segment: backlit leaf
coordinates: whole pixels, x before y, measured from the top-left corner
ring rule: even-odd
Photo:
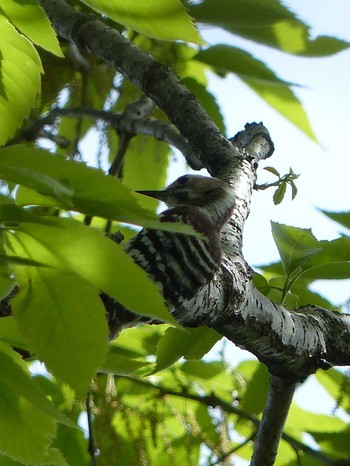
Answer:
[[[21,267],[20,284],[20,290],[12,302],[13,314],[22,335],[31,351],[46,364],[47,368],[54,374],[72,387],[80,398],[84,398],[90,382],[96,371],[104,359],[107,346],[107,325],[105,317],[105,311],[96,289],[77,276],[50,269],[36,269],[32,267],[24,271]]]
[[[291,89],[291,83],[286,82],[281,79],[261,61],[257,59],[248,53],[238,48],[226,45],[216,45],[198,53],[194,58],[209,65],[219,74],[234,73],[271,106],[312,139],[317,140],[312,130],[306,114],[299,100]]]
[[[149,0],[146,2],[136,2],[132,0],[81,0],[92,8],[129,28],[153,38],[164,40],[181,40],[198,44],[204,44],[203,40],[194,26],[191,19],[187,14],[185,8],[179,0]]]
[[[16,27],[33,42],[50,52],[62,57],[63,56],[55,33],[51,26],[47,17],[36,0],[25,0],[25,5],[23,2],[11,1],[6,1],[2,2],[1,7],[8,18]]]
[[[65,218],[57,218],[44,225],[25,223],[21,224],[13,233],[8,233],[8,241],[10,242],[9,253],[16,254],[20,257],[26,257],[68,273],[73,273],[79,276],[96,288],[117,300],[129,309],[140,314],[154,317],[162,320],[174,322],[172,318],[166,310],[157,286],[150,280],[142,268],[136,265],[130,257],[123,251],[121,247],[108,238],[100,231],[82,224],[74,220]],[[31,280],[31,268],[26,268],[28,275],[24,280]],[[16,268],[16,278],[21,272],[23,268]]]
[[[232,33],[248,39],[289,53],[306,56],[326,56],[334,54],[349,47],[349,43],[334,37],[324,36],[313,38],[311,28],[289,9],[278,0],[269,0],[262,2],[258,0],[237,0],[233,1],[221,0],[204,0],[189,6],[189,13],[195,17],[197,21],[221,27]]]
[[[14,133],[28,115],[35,102],[36,96],[40,89],[40,74],[42,70],[39,56],[30,41],[16,31],[6,18],[0,14],[0,44],[1,66],[0,93],[0,145],[3,145]]]

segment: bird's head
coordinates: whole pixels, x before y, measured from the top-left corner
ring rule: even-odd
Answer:
[[[137,191],[137,192],[157,199],[167,204],[170,208],[184,205],[197,207],[211,218],[214,222],[219,221],[224,217],[223,223],[226,221],[232,210],[234,202],[234,195],[232,190],[227,183],[219,179],[212,177],[208,177],[197,175],[183,175],[163,190],[155,191]]]

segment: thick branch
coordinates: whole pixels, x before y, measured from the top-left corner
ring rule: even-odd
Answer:
[[[92,16],[79,13],[62,0],[40,0],[41,5],[51,21],[58,34],[64,38],[76,44],[79,48],[97,56],[119,71],[137,86],[159,106],[166,113],[170,120],[178,129],[211,174],[218,177],[223,177],[234,156],[238,156],[239,152],[222,134],[206,113],[193,95],[180,82],[170,69],[161,64],[132,44],[115,30],[110,28]]]
[[[222,241],[224,256],[221,269],[214,280],[186,305],[175,311],[176,317],[186,325],[210,325],[239,345],[251,351],[276,374],[301,379],[327,363],[348,364],[350,332],[348,318],[319,309],[302,309],[295,313],[274,304],[259,293],[252,284],[252,272],[242,256],[242,236],[244,224],[249,212],[250,198],[255,181],[256,161],[271,155],[273,146],[267,132],[262,125],[248,126],[244,132],[240,133],[230,142],[222,135],[196,100],[178,80],[171,71],[137,48],[118,33],[92,17],[80,14],[62,0],[39,0],[60,35],[77,44],[80,48],[96,55],[119,70],[139,87],[161,107],[188,141],[192,148],[212,174],[226,179],[235,188],[236,204],[230,224],[223,234]]]

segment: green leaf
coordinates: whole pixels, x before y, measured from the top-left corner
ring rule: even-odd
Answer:
[[[319,241],[320,250],[308,261],[307,266],[303,272],[302,279],[309,281],[313,281],[319,279],[346,279],[350,278],[350,238],[344,237],[346,238],[340,238],[330,241]]]
[[[0,221],[5,227],[8,226],[14,227],[23,222],[37,223],[46,224],[50,224],[50,219],[44,218],[34,215],[29,211],[20,207],[19,207],[14,204],[0,204]]]
[[[344,212],[334,212],[321,210],[321,212],[331,219],[343,226],[349,229],[350,229],[350,211]]]
[[[48,51],[58,56],[63,57],[56,35],[46,15],[38,4],[37,0],[22,0],[21,2],[15,1],[8,1],[2,2],[1,8],[11,22],[25,35],[33,42]]]
[[[259,414],[263,411],[266,403],[267,395],[269,384],[269,380],[268,371],[265,365],[259,364],[254,372],[251,377],[247,385],[242,404],[241,408],[245,411],[250,413]],[[255,389],[259,386],[259,390]]]
[[[264,171],[265,170],[273,174],[279,178],[280,178],[280,174],[274,167],[270,166],[268,167],[264,167]]]
[[[0,96],[0,118],[1,122],[0,131],[0,145],[3,145],[14,133],[28,115],[35,102],[36,96],[40,89],[40,74],[42,70],[40,59],[32,44],[23,36],[17,32],[4,16],[0,16],[0,43],[1,65]]]
[[[293,431],[310,432],[317,432],[330,433],[340,431],[347,427],[347,423],[339,419],[334,416],[329,416],[322,414],[316,414],[309,411],[304,410],[294,404],[293,404],[289,413],[286,426],[287,426],[287,432],[289,428]]]
[[[334,54],[348,47],[350,43],[333,37],[323,36],[312,38],[311,28],[278,0],[269,0],[262,2],[258,0],[235,0],[234,2],[225,0],[205,0],[189,7],[189,12],[197,21],[224,28],[232,33],[256,42],[261,43],[285,52],[306,56],[326,56]]]
[[[149,316],[173,323],[174,320],[165,308],[163,298],[160,294],[157,285],[150,280],[144,270],[135,264],[128,254],[123,251],[121,247],[108,238],[104,236],[102,232],[86,226],[74,220],[65,218],[57,218],[46,225],[42,225],[26,223],[21,225],[12,233],[8,233],[9,249],[20,257],[26,257],[68,273],[74,273],[82,278],[98,289],[117,300],[130,310],[140,314]],[[23,272],[22,285],[31,280],[32,267]],[[16,268],[16,278],[20,279],[23,268]],[[137,287],[131,284],[137,282]]]
[[[14,392],[23,397],[37,408],[47,415],[58,421],[75,428],[75,424],[58,410],[48,399],[38,386],[33,378],[31,378],[26,366],[25,362],[21,359],[20,355],[2,343],[0,346],[0,363],[2,370],[0,377],[1,383],[8,385],[9,389]]]
[[[91,216],[97,216],[122,222],[140,224],[144,226],[170,231],[175,231],[188,234],[194,234],[193,229],[186,225],[178,223],[160,223],[154,213],[144,209],[138,205],[136,196],[132,194],[130,190],[118,180],[110,176],[105,175],[101,170],[89,167],[83,163],[65,159],[61,156],[55,155],[43,150],[34,148],[30,149],[20,144],[0,149],[0,178],[19,184],[38,191],[39,196],[34,194],[31,198],[30,192],[21,193],[17,202],[25,199],[27,204],[31,202],[46,205],[75,210]],[[53,203],[53,199],[58,199],[57,203]],[[44,200],[48,195],[47,202]]]
[[[291,273],[299,267],[303,270],[307,267],[305,263],[318,253],[321,249],[320,245],[309,228],[308,230],[271,222],[272,228],[272,233],[282,261],[284,269],[287,274]]]
[[[201,359],[221,337],[217,332],[205,326],[191,329],[169,328],[159,342],[157,350],[157,363],[154,372],[160,371],[174,363],[182,357],[189,359]]]
[[[96,371],[104,359],[107,346],[107,327],[104,308],[96,290],[80,278],[74,275],[68,275],[57,270],[47,269],[36,269],[31,267],[26,274],[22,273],[20,280],[21,289],[12,302],[13,315],[16,321],[21,334],[28,346],[46,365],[50,371],[73,388],[79,397],[84,398],[90,382]],[[24,282],[27,274],[27,283]]]
[[[285,182],[281,182],[275,192],[273,196],[273,201],[276,206],[282,202],[286,192],[286,184]]]
[[[155,0],[149,0],[146,2],[136,2],[132,0],[81,0],[95,10],[128,27],[147,36],[163,40],[180,40],[197,44],[203,44],[205,43],[194,26],[191,19],[187,14],[185,8],[179,0],[167,0],[166,2]]]
[[[0,264],[2,263],[9,264],[13,264],[29,266],[34,266],[39,267],[37,266],[47,267],[47,265],[39,262],[32,259],[18,257],[4,254],[0,254]]]
[[[260,60],[258,60],[248,53],[238,48],[225,45],[216,45],[198,53],[194,58],[209,65],[219,74],[225,74],[232,71],[235,74],[271,106],[313,140],[316,141],[316,137],[311,127],[306,114],[299,100],[291,89],[291,84],[282,80]]]
[[[0,357],[2,370],[0,377],[0,451],[6,454],[12,458],[25,464],[53,464],[63,466],[68,466],[58,450],[50,448],[51,438],[55,435],[56,423],[52,416],[63,417],[47,399],[20,366],[19,355],[12,358],[5,346],[1,345]]]
[[[115,346],[127,356],[133,358],[144,357],[157,354],[157,346],[160,338],[163,336],[164,332],[169,326],[165,324],[157,325],[158,326],[140,325],[140,326],[123,330],[116,340],[111,342],[111,346]]]
[[[347,375],[333,368],[327,371],[317,371],[315,375],[319,383],[326,389],[330,396],[335,400],[340,400],[340,406],[344,409],[350,414],[350,388],[349,381]]]
[[[8,345],[13,346],[18,348],[27,349],[24,338],[20,334],[17,325],[12,316],[7,317],[1,317],[0,322],[0,340]]]
[[[297,194],[297,188],[294,182],[293,181],[289,181],[290,187],[291,185],[292,193],[292,200],[294,200]]]
[[[141,369],[146,369],[148,373],[154,366],[154,364],[141,359],[135,359],[131,357],[126,356],[122,350],[117,346],[111,344],[107,353],[105,362],[100,366],[99,372],[110,373],[117,375],[125,375],[132,374],[137,375]]]
[[[137,136],[131,141],[125,161],[123,169],[123,183],[132,190],[162,189],[166,184],[170,155],[170,150],[169,146],[162,142],[155,139],[144,136]],[[139,196],[138,202],[141,207],[155,211],[157,206],[159,205],[159,201],[146,196]]]

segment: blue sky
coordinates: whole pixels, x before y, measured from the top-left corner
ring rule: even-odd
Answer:
[[[251,213],[246,225],[244,240],[245,258],[253,265],[264,264],[279,259],[271,234],[270,220],[305,228],[311,228],[317,239],[332,239],[338,237],[341,227],[327,219],[318,209],[342,211],[349,210],[350,188],[349,182],[350,160],[346,137],[348,133],[350,98],[349,88],[350,76],[350,50],[325,58],[302,58],[284,54],[216,30],[206,30],[204,36],[209,43],[226,42],[240,46],[265,62],[283,79],[301,85],[294,90],[303,104],[319,143],[315,144],[299,130],[278,114],[237,78],[232,76],[223,80],[212,75],[209,82],[212,91],[216,96],[225,116],[229,137],[241,130],[246,122],[262,121],[271,133],[276,149],[274,155],[260,166],[258,183],[275,179],[260,168],[272,165],[282,174],[287,173],[290,167],[301,176],[297,181],[298,194],[295,200],[291,201],[289,192],[281,205],[275,207],[272,200],[273,189],[253,194]],[[284,2],[313,28],[314,35],[331,35],[350,41],[350,30],[347,22],[350,17],[350,2],[346,0],[310,0]],[[318,284],[324,294],[336,303],[343,303],[350,295],[350,281]],[[256,248],[257,233],[262,247]]]

